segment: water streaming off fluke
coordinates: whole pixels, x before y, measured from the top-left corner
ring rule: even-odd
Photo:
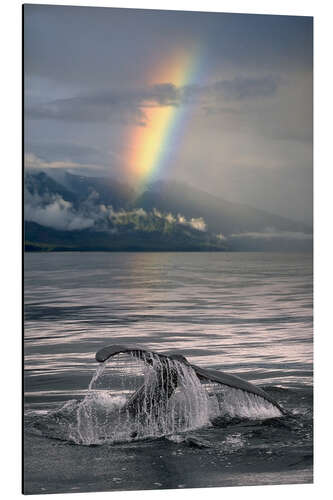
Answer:
[[[80,401],[69,401],[58,410],[52,411],[34,420],[32,428],[43,435],[73,442],[77,444],[90,445],[128,441],[135,439],[154,438],[173,435],[207,426],[217,417],[234,417],[258,419],[282,416],[280,410],[268,401],[257,395],[214,382],[201,382],[191,365],[180,360],[148,353],[139,356],[134,352],[116,354],[100,364],[90,382],[86,396]]]

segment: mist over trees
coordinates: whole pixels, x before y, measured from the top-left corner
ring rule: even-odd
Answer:
[[[101,178],[92,178],[65,173],[62,182],[58,182],[44,172],[28,172],[25,177],[25,211],[26,231],[25,238],[27,250],[38,249],[56,249],[154,250],[299,250],[312,248],[312,233],[304,225],[248,207],[228,202],[186,186],[174,183],[160,182],[154,184],[141,194],[137,196],[129,186]]]

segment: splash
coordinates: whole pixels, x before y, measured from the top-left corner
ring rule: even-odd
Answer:
[[[132,439],[141,439],[149,437],[157,437],[193,429],[208,425],[209,421],[209,396],[191,367],[175,360],[171,360],[161,363],[160,359],[152,356],[149,366],[131,356],[132,364],[124,361],[131,355],[118,355],[116,360],[107,361],[101,365],[91,381],[87,395],[77,407],[77,426],[72,428],[71,437],[76,443],[89,445],[110,442],[128,441]],[[112,390],[108,389],[110,377],[113,381]]]
[[[211,395],[212,404],[211,409],[211,417],[213,418],[226,416],[231,418],[235,417],[249,419],[262,419],[280,417],[281,413],[279,409],[267,400],[255,394],[249,393],[243,390],[230,387],[222,384],[212,383],[207,383],[205,385],[209,394]]]
[[[140,439],[179,435],[185,432],[209,426],[217,418],[234,417],[250,419],[262,419],[280,417],[281,413],[275,406],[257,395],[216,383],[201,383],[191,365],[178,360],[169,358],[162,359],[150,352],[143,360],[130,353],[116,355],[99,365],[90,382],[87,393],[82,401],[69,401],[59,409],[39,417],[34,424],[34,430],[43,435],[76,443],[82,445],[96,445],[109,443],[124,442]]]

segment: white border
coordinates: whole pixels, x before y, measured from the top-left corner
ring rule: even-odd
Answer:
[[[328,498],[332,490],[331,469],[332,441],[331,380],[328,374],[332,356],[331,310],[332,306],[332,254],[333,250],[332,225],[332,99],[332,8],[327,1],[283,1],[194,0],[116,1],[45,1],[31,1],[27,3],[168,9],[315,16],[315,393],[316,454],[315,485],[275,486],[178,490],[76,494],[75,498],[101,498],[111,495],[113,499],[164,498],[169,495],[176,499],[199,498],[203,495],[216,499],[222,495],[231,500],[241,498],[260,500],[300,497],[304,500],[312,498]],[[20,336],[21,322],[20,302],[21,246],[20,220],[21,216],[21,27],[21,2],[14,0],[2,0],[1,5],[1,88],[2,108],[5,112],[2,116],[1,162],[2,166],[1,215],[1,302],[2,307],[1,322],[2,345],[3,349],[1,368],[1,433],[2,473],[1,492],[4,498],[20,498],[21,465],[20,406],[21,369],[20,362],[21,340]],[[66,498],[64,495],[56,495],[56,499]],[[44,498],[33,494],[30,498]]]

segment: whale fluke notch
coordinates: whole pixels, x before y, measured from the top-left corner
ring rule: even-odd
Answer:
[[[252,394],[259,396],[273,405],[283,414],[289,414],[273,398],[262,389],[247,381],[237,376],[226,373],[221,371],[203,368],[190,364],[184,356],[178,353],[160,353],[153,351],[144,349],[138,346],[114,345],[110,345],[104,347],[97,352],[95,357],[98,362],[104,362],[117,354],[128,353],[134,357],[141,360],[147,364],[153,365],[155,359],[160,361],[160,371],[159,376],[161,383],[165,384],[165,379],[170,381],[168,387],[162,387],[168,398],[170,398],[177,385],[177,377],[174,371],[170,366],[169,361],[177,361],[185,364],[193,369],[200,381],[206,381],[220,384]],[[133,408],[137,405],[141,405],[144,397],[144,388],[139,388],[129,401],[129,407]],[[161,385],[155,395],[156,401],[161,393]]]

